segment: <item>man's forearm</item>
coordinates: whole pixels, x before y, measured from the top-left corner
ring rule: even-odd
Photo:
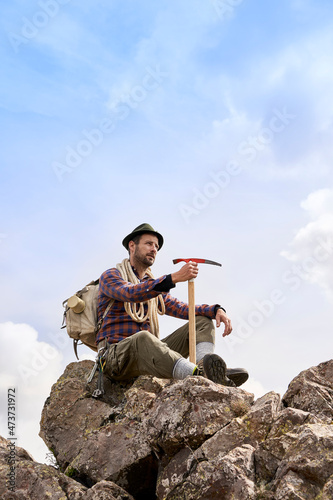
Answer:
[[[109,297],[122,302],[143,302],[155,297],[161,292],[154,288],[164,281],[166,277],[164,276],[156,280],[150,279],[141,282],[137,284],[133,284],[122,279],[118,271],[111,269],[102,274],[99,285],[101,293]]]
[[[169,292],[170,289],[175,287],[175,285],[172,279],[172,275],[170,274],[166,276],[165,279],[156,285],[155,284],[154,290],[160,292]]]

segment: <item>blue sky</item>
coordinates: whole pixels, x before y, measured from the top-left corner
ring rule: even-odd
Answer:
[[[331,315],[333,296],[332,254],[333,202],[332,172],[333,4],[327,0],[236,0],[163,2],[46,0],[2,4],[1,35],[0,123],[2,129],[0,255],[2,281],[0,329],[3,348],[1,394],[4,399],[9,386],[19,388],[19,441],[41,462],[46,450],[38,434],[40,411],[53,383],[75,357],[61,327],[63,300],[126,256],[121,245],[122,238],[141,222],[149,222],[165,236],[165,244],[152,270],[156,277],[173,271],[172,258],[192,256],[205,257],[222,262],[222,269],[202,267],[196,285],[197,302],[222,303],[233,321],[234,332],[226,341],[217,329],[217,351],[230,366],[247,366],[251,376],[246,388],[258,397],[271,389],[283,394],[292,378],[304,369],[329,359],[332,350]],[[178,327],[177,319],[160,318],[162,336]],[[186,301],[186,284],[179,284],[173,293]],[[6,437],[6,418],[2,415],[0,433]],[[81,349],[82,357],[90,356],[89,350]]]

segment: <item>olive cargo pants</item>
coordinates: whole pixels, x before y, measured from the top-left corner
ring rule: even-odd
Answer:
[[[140,375],[152,375],[161,378],[172,378],[173,369],[177,360],[182,357],[187,358],[189,354],[189,325],[187,323],[162,340],[159,340],[148,331],[140,331],[118,343],[109,345],[106,356],[106,364],[104,370],[105,374],[115,380],[124,380],[136,377]],[[204,316],[196,316],[196,343],[205,342],[215,343],[215,329],[212,320]]]

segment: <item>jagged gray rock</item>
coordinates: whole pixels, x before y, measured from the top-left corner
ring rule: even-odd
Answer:
[[[287,391],[283,397],[283,401],[286,406],[301,409],[309,412],[315,415],[324,421],[331,423],[333,411],[333,361],[322,363],[315,367],[303,371],[291,381]]]
[[[105,381],[106,394],[99,401],[91,397],[96,385],[96,378],[88,386],[86,380],[93,364],[89,361],[71,363],[52,389],[43,409],[40,434],[57,459],[59,470],[33,462],[27,453],[20,462],[26,478],[25,484],[37,476],[45,490],[55,492],[60,488],[63,498],[110,498],[144,500],[212,499],[263,500],[332,500],[333,494],[333,359],[303,372],[291,382],[284,396],[271,392],[254,401],[253,395],[239,388],[223,387],[201,377],[189,377],[183,381],[164,380],[145,376],[123,383]]]
[[[49,498],[53,500],[134,500],[132,496],[116,484],[105,481],[101,481],[89,488],[81,484],[67,476],[52,466],[38,463],[24,449],[16,447],[15,473],[15,484],[14,491],[8,488],[7,478],[9,473],[8,454],[8,444],[7,440],[0,436],[0,496],[2,500],[41,500]]]

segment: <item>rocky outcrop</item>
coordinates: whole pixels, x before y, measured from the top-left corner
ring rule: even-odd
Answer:
[[[15,451],[15,460],[9,460],[9,456],[10,442],[0,436],[0,496],[2,500],[42,500],[46,499],[59,500],[69,499],[70,500],[135,500],[127,492],[117,485],[109,481],[101,481],[89,488],[81,484],[75,480],[62,473],[54,467],[35,462],[29,454],[24,449],[17,447]],[[10,464],[12,464],[12,470],[13,474],[9,476]],[[13,482],[8,481],[10,476]]]
[[[34,462],[26,452],[22,451],[17,467],[17,486],[23,494],[33,482],[36,492],[40,487],[44,496],[31,496],[33,489],[24,496],[2,496],[4,483],[0,483],[0,498],[80,498],[167,500],[189,499],[286,500],[331,500],[333,495],[333,359],[303,372],[291,382],[285,396],[271,392],[255,401],[253,395],[241,389],[221,386],[201,377],[189,377],[183,381],[172,381],[143,376],[125,383],[105,381],[105,396],[97,400],[91,397],[96,385],[96,378],[88,385],[86,381],[93,362],[85,361],[70,364],[54,386],[43,410],[41,422],[41,436],[55,455],[60,470]],[[0,467],[5,468],[4,454]]]
[[[247,412],[253,402],[253,395],[241,390],[232,389],[217,385],[200,377],[190,377],[183,381],[163,380],[147,376],[123,384],[107,381],[105,385],[106,395],[102,400],[96,400],[91,397],[92,392],[96,385],[94,380],[89,388],[85,383],[92,363],[88,361],[69,365],[64,374],[53,387],[51,395],[44,408],[41,424],[41,435],[48,446],[54,453],[61,468],[65,473],[70,471],[72,476],[86,484],[97,482],[103,480],[112,481],[121,486],[137,499],[142,498],[146,500],[155,498],[156,483],[160,470],[173,456],[184,448],[196,449],[232,420]]]
[[[332,423],[333,401],[333,360],[311,368],[302,372],[290,383],[287,391],[283,398],[285,406],[302,409],[311,413],[330,424]]]

